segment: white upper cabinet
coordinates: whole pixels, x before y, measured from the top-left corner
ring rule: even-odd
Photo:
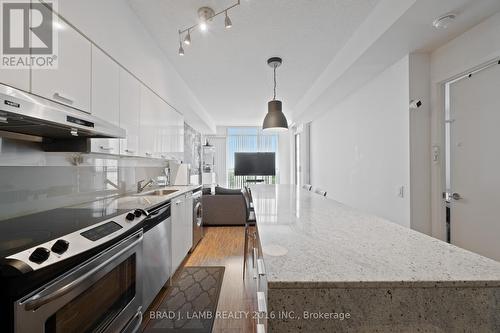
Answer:
[[[184,125],[183,116],[180,114],[173,108],[169,105],[165,103],[164,112],[164,117],[165,119],[163,123],[164,127],[163,148],[163,154],[169,159],[183,160],[184,142]]]
[[[183,160],[184,156],[184,119],[183,115],[179,113],[171,107],[172,117],[174,125],[174,132],[172,144],[172,151],[175,157],[180,160]]]
[[[140,122],[139,154],[140,156],[149,157],[160,157],[160,146],[159,141],[160,136],[158,131],[161,127],[160,111],[162,107],[161,100],[148,88],[142,85],[141,88],[141,99]]]
[[[25,91],[29,91],[30,87],[30,69],[14,69],[16,68],[8,69],[0,68],[0,83]]]
[[[110,123],[116,126],[120,126],[120,99],[119,66],[110,58],[97,47],[92,46],[92,83],[91,94],[92,105],[91,110],[93,115]],[[91,148],[92,152],[115,154],[119,154],[119,147],[120,139],[92,139],[91,144]]]
[[[183,160],[184,134],[184,127],[183,116],[179,113],[163,100],[147,88],[143,86],[141,97],[140,134],[140,156],[170,159]]]
[[[141,88],[142,84],[130,74],[123,69],[120,69],[119,75],[120,93],[120,127],[126,130],[126,138],[120,140],[120,154],[125,155],[134,156],[139,155],[139,131],[140,121],[141,99]]]
[[[31,82],[32,86],[32,93],[86,112],[90,112],[91,106],[91,43],[84,37],[61,20],[58,26],[58,69],[33,69]]]

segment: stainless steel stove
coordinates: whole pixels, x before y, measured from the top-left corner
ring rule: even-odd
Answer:
[[[8,296],[2,298],[0,322],[7,324],[0,331],[29,332],[58,332],[79,331],[104,332],[136,331],[142,319],[142,274],[143,224],[148,216],[146,211],[140,209],[130,210],[97,209],[90,208],[64,208],[17,218],[0,222],[0,255],[0,274],[2,290]]]

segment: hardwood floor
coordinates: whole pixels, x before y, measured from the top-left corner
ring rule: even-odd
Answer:
[[[256,283],[252,275],[252,270],[246,270],[246,276],[243,281],[243,259],[244,237],[244,227],[206,227],[204,237],[190,256],[184,261],[183,266],[225,266],[225,271],[217,311],[233,317],[239,314],[248,314],[248,319],[243,315],[239,316],[243,318],[215,318],[213,329],[213,333],[243,332],[247,333],[255,332],[255,322],[252,316],[257,307],[256,298]],[[169,288],[164,288],[144,316],[143,329],[147,324],[149,311],[155,310],[167,294]],[[247,259],[247,268],[252,266],[251,255]]]

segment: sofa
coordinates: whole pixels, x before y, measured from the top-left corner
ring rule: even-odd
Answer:
[[[244,226],[247,220],[248,214],[246,200],[244,196],[244,191],[240,190],[235,190],[216,187],[215,190],[215,194],[203,194],[202,198],[203,212],[203,226]]]

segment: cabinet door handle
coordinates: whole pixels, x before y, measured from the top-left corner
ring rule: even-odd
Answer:
[[[265,274],[265,268],[263,259],[258,259],[257,262],[257,267],[258,275],[260,276],[264,276]]]
[[[125,149],[125,152],[128,153],[132,154],[135,153],[135,150],[127,149]]]
[[[100,146],[100,149],[106,151],[111,151],[115,149],[112,147],[108,147]]]
[[[179,205],[181,202],[182,201],[177,201],[176,200],[175,205]]]
[[[74,103],[73,99],[68,96],[62,96],[59,92],[55,92],[53,95],[53,98],[60,101],[61,102],[72,105]]]
[[[267,306],[266,301],[265,294],[266,293],[258,291],[260,292],[257,292],[257,302],[258,312],[263,313],[267,313]]]
[[[148,156],[152,156],[152,153],[148,152],[146,152],[145,155]]]

